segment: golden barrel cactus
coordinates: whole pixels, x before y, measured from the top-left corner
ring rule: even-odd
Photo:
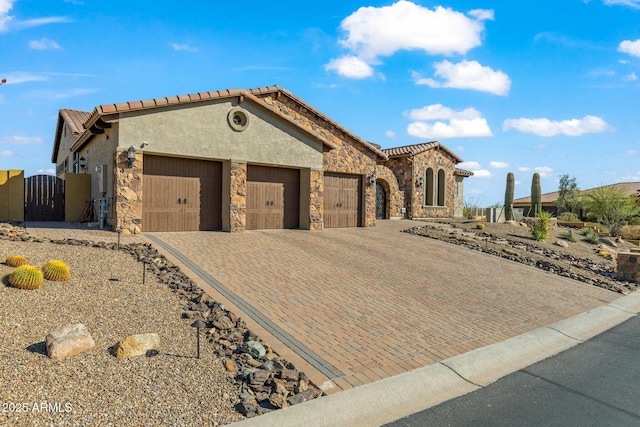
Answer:
[[[38,289],[42,284],[44,280],[43,273],[39,267],[28,265],[23,265],[18,267],[10,274],[8,279],[9,283],[12,287],[29,290]]]
[[[42,271],[45,279],[52,281],[65,281],[69,280],[71,275],[69,267],[62,261],[56,260],[51,260],[42,267]]]
[[[24,265],[26,265],[28,262],[27,258],[23,256],[19,255],[11,255],[6,258],[5,263],[8,266],[14,267],[18,267]]]

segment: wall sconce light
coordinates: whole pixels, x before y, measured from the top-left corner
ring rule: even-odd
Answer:
[[[419,177],[417,178],[419,179],[417,179],[415,184],[417,188],[420,188],[423,184],[423,177],[421,176]]]
[[[79,162],[79,166],[81,171],[85,171],[86,169],[86,159],[84,157],[80,157]]]
[[[130,168],[132,168],[135,161],[136,151],[136,149],[132,146],[131,145],[127,151],[127,159],[128,163],[127,167]]]
[[[367,185],[369,187],[375,184],[376,180],[376,175],[374,174],[368,176]]]

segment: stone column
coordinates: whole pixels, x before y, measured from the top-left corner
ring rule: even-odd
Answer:
[[[323,230],[324,198],[324,171],[310,170],[310,203],[309,210],[310,217],[309,230]]]
[[[246,230],[246,202],[247,180],[247,164],[235,162],[232,161],[230,165],[230,232],[238,232]]]
[[[143,156],[140,152],[136,154],[136,159],[132,168],[128,168],[127,150],[119,152],[115,152],[114,171],[114,198],[113,202],[115,211],[115,222],[114,227],[121,230],[124,235],[141,233],[143,225],[142,222],[142,193],[143,181],[142,168]]]

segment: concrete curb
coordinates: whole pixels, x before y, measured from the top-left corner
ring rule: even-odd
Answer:
[[[232,424],[233,427],[306,426],[378,426],[429,408],[448,400],[463,395],[490,384],[502,377],[557,354],[593,337],[623,322],[640,313],[640,290],[603,306],[496,344],[490,345],[419,369],[318,399]]]

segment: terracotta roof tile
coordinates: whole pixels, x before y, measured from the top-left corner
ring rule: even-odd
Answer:
[[[109,113],[116,112],[117,110],[115,105],[111,104],[106,104],[98,107],[101,111],[101,113]],[[96,112],[98,111],[94,111],[94,115]]]
[[[470,177],[474,175],[473,172],[469,171],[463,169],[455,168],[454,173],[454,175],[466,177]]]
[[[62,117],[74,135],[78,135],[85,131],[84,130],[83,123],[91,116],[90,112],[68,109],[61,109],[59,112]]]
[[[441,149],[451,156],[458,163],[464,161],[458,156],[446,147],[437,141],[428,142],[410,145],[392,148],[381,150],[391,158],[397,157],[412,156],[423,152],[428,150],[435,149]]]

